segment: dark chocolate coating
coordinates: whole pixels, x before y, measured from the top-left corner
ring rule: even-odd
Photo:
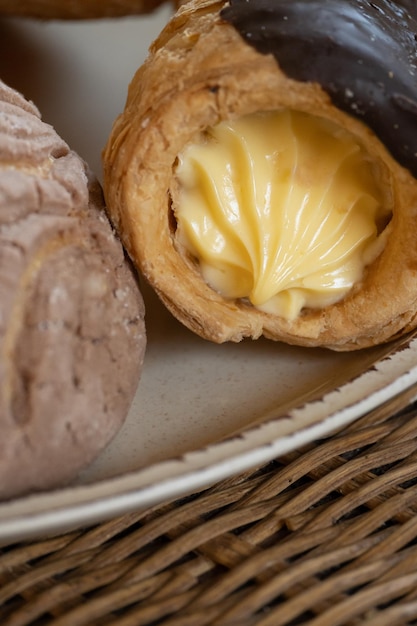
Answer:
[[[282,70],[292,79],[319,83],[337,107],[364,121],[375,133],[397,161],[417,176],[417,2],[410,0],[231,0],[221,12],[221,17],[234,26],[245,40],[263,54],[273,54]]]

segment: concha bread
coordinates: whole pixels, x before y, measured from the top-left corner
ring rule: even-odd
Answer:
[[[0,499],[63,485],[73,479],[81,469],[88,465],[109,442],[123,424],[139,382],[146,342],[143,302],[136,279],[106,216],[100,186],[90,174],[85,164],[41,117],[35,106],[0,81],[0,467]]]
[[[166,0],[0,0],[0,15],[30,17],[45,19],[88,19],[108,17],[117,17],[136,14],[142,14],[151,13]]]

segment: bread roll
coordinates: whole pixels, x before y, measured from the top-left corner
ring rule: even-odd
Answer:
[[[0,499],[66,484],[96,457],[123,424],[139,382],[146,342],[143,302],[136,279],[105,214],[101,188],[84,163],[41,118],[35,106],[4,84],[0,83],[0,464]]]
[[[112,220],[134,262],[173,314],[184,324],[204,338],[219,343],[263,336],[296,345],[351,350],[383,343],[416,327],[417,305],[417,67],[415,38],[417,15],[414,2],[338,0],[192,0],[181,7],[151,47],[149,56],[132,79],[124,112],[116,119],[104,153],[105,193]]]

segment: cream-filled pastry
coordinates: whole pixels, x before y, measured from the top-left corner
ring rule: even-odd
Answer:
[[[216,342],[263,336],[295,344],[349,350],[379,344],[414,328],[417,309],[417,135],[417,96],[414,75],[417,70],[414,36],[417,20],[416,10],[405,2],[359,2],[355,0],[296,0],[215,2],[211,0],[192,0],[179,10],[151,47],[149,57],[132,79],[124,112],[116,120],[104,153],[105,191],[111,217],[132,258],[171,312],[194,332]]]

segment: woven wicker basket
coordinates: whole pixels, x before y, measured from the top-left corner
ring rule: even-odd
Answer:
[[[365,624],[375,626],[417,623],[417,405],[400,410],[396,406],[382,407],[337,434],[278,459],[254,471],[226,480],[203,492],[160,507],[52,538],[4,547],[0,553],[0,624],[4,626],[48,625],[61,626],[157,626],[203,626],[207,624],[226,626],[271,626],[304,624],[328,626]]]

